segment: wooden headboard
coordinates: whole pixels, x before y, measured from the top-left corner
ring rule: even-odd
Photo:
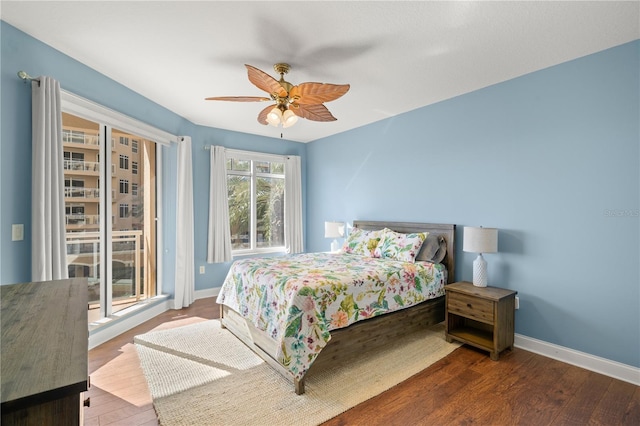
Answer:
[[[446,242],[447,252],[443,262],[447,268],[448,283],[455,282],[455,224],[441,224],[423,223],[401,222],[372,221],[354,220],[353,226],[365,230],[379,230],[385,227],[397,232],[403,233],[428,232],[433,235],[442,236]]]

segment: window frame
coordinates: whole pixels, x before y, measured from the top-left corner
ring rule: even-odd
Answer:
[[[249,243],[249,248],[235,249],[232,248],[232,256],[242,256],[254,254],[277,253],[286,253],[286,248],[284,240],[282,246],[261,247],[257,247],[257,223],[256,194],[257,180],[260,178],[278,178],[283,179],[285,186],[287,177],[285,172],[286,168],[285,162],[287,157],[284,155],[271,154],[249,151],[226,149],[226,158],[227,162],[231,159],[249,161],[250,165],[248,171],[238,171],[226,169],[226,173],[227,179],[230,175],[237,176],[247,176],[250,180],[250,194]],[[267,173],[257,171],[257,163],[261,162],[278,163],[282,163],[283,167],[282,173]],[[283,218],[284,226],[286,230],[286,218]],[[283,192],[283,210],[284,208],[284,194]]]
[[[116,149],[115,138],[111,137],[111,129],[116,128],[127,133],[134,134],[144,139],[150,140],[156,143],[156,183],[157,187],[156,196],[156,256],[164,252],[163,243],[164,239],[163,202],[165,188],[163,184],[163,148],[179,142],[179,137],[155,127],[91,101],[61,88],[60,92],[62,111],[99,123],[105,127],[108,131],[104,137],[111,142],[111,149]],[[106,241],[111,241],[111,233],[110,229],[116,222],[116,215],[110,213],[110,226],[107,219],[100,222],[100,233],[106,235]],[[164,294],[163,288],[164,280],[164,268],[158,267],[156,271],[156,295]],[[104,170],[105,176],[101,176],[105,182],[105,193],[111,193],[111,180],[107,176],[112,176],[116,165],[110,162],[111,170]],[[101,265],[106,265],[110,263],[111,259],[101,255]],[[105,279],[110,283],[109,268],[103,267]],[[106,308],[101,306],[103,312]]]

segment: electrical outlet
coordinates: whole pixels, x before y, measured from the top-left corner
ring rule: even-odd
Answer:
[[[205,272],[205,266],[203,265],[204,266],[200,266],[199,272],[200,274],[204,274]]]
[[[24,240],[24,224],[12,224],[12,241],[20,241]]]
[[[515,309],[519,309],[519,297],[517,296],[515,296]]]

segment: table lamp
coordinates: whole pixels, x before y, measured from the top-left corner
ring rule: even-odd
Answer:
[[[478,253],[478,256],[473,263],[473,285],[480,287],[487,287],[487,264],[482,255],[484,253],[493,253],[497,252],[497,238],[498,230],[495,228],[471,227],[464,227],[463,246],[463,251],[468,252]]]
[[[334,238],[331,244],[331,251],[333,252],[338,251],[340,247],[337,238],[340,238],[344,236],[344,232],[345,226],[344,222],[338,222],[326,221],[325,224],[325,238]]]

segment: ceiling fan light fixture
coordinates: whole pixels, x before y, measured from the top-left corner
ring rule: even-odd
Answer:
[[[266,119],[269,124],[276,127],[281,123],[283,116],[282,111],[277,107],[279,106],[275,106],[267,115]]]
[[[283,113],[282,120],[282,125],[284,129],[293,125],[297,122],[298,118],[290,109],[288,109]]]
[[[297,121],[299,117],[313,121],[322,122],[336,121],[336,119],[324,105],[324,103],[338,99],[350,89],[350,84],[334,84],[311,82],[301,83],[295,86],[284,80],[284,76],[291,69],[287,63],[278,63],[274,65],[274,70],[280,74],[280,82],[268,74],[250,65],[246,64],[249,80],[253,85],[267,93],[270,97],[242,96],[232,96],[212,97],[204,98],[208,100],[244,102],[257,102],[270,101],[276,103],[263,108],[259,113],[257,119],[258,123],[277,127],[281,125],[285,128],[293,126]]]

